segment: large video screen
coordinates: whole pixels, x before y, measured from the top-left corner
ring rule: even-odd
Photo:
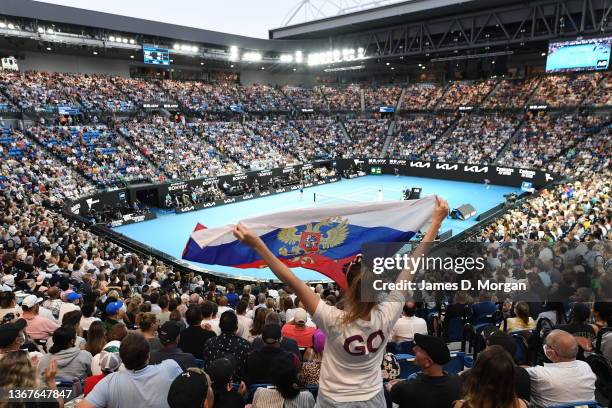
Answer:
[[[612,37],[597,38],[578,40],[574,41],[550,42],[549,47],[546,65],[546,72],[565,72],[595,70],[604,70],[608,68],[610,58],[612,42]]]
[[[166,66],[170,65],[170,61],[169,50],[162,48],[158,48],[152,45],[143,44],[143,48],[144,64],[164,65]]]

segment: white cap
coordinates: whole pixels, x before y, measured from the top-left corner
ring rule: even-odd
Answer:
[[[28,295],[22,302],[22,306],[24,306],[30,308],[34,306],[43,301],[43,298],[40,298],[34,295]]]
[[[296,308],[294,314],[293,321],[296,323],[301,323],[303,324],[307,322],[307,315],[306,311],[302,308]]]

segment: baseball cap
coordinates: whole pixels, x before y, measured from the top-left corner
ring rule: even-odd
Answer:
[[[295,310],[293,319],[295,323],[304,324],[307,322],[307,315],[306,311],[302,308],[296,308]]]
[[[415,344],[426,352],[433,362],[439,365],[442,365],[450,361],[450,352],[445,342],[440,338],[434,336],[424,335],[417,333],[414,337]]]
[[[267,344],[271,344],[281,339],[281,327],[277,324],[268,324],[264,326],[262,333],[262,338],[263,342]]]
[[[174,321],[168,321],[163,324],[159,330],[159,339],[161,343],[165,345],[173,342],[179,336],[180,332],[180,326]]]
[[[28,296],[24,298],[21,305],[30,308],[34,306],[43,301],[43,298],[38,297],[35,295],[28,295]]]
[[[107,305],[105,310],[108,315],[113,315],[117,314],[119,310],[123,307],[123,302],[119,300],[119,301],[112,302],[108,304]]]
[[[0,348],[6,347],[13,343],[17,337],[20,331],[21,331],[26,327],[27,323],[25,319],[19,319],[12,323],[7,323],[0,326]]]
[[[219,358],[215,360],[209,365],[208,372],[212,383],[219,386],[224,386],[229,383],[232,379],[233,374],[235,370],[235,363],[232,355],[226,355],[226,356]]]
[[[75,292],[70,292],[66,297],[67,301],[70,302],[74,301],[75,300],[83,298],[81,297],[83,296]]]
[[[207,377],[200,369],[189,369],[182,373],[174,379],[169,389],[167,399],[170,408],[201,408],[207,396],[209,386]]]
[[[100,358],[99,362],[101,371],[107,373],[109,373],[117,371],[121,365],[121,360],[120,355],[118,351],[108,351],[105,349],[100,352]]]

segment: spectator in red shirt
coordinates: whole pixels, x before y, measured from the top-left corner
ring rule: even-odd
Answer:
[[[282,333],[283,337],[293,338],[297,342],[299,347],[309,348],[313,346],[313,335],[316,331],[316,327],[310,327],[306,326],[307,318],[307,314],[305,310],[301,308],[297,308],[295,311],[293,320],[284,325],[282,329]]]

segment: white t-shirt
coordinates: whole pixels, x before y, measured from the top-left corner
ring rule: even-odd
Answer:
[[[80,326],[83,331],[88,331],[91,325],[94,321],[100,321],[100,319],[96,317],[82,317],[80,322]]]
[[[221,334],[221,331],[219,325],[219,321],[218,317],[213,319],[203,319],[201,323],[201,328],[205,328],[206,324],[210,324],[210,330],[214,331],[217,336]]]
[[[402,316],[396,323],[392,331],[392,340],[395,336],[399,338],[395,341],[412,341],[416,333],[427,335],[428,333],[426,320],[415,316],[410,317]]]
[[[583,361],[576,360],[570,362],[548,363],[544,363],[544,366],[538,366],[526,368],[531,378],[531,402],[534,407],[544,407],[580,401],[594,401],[595,382],[596,377],[587,363]]]
[[[80,307],[73,303],[63,303],[60,307],[59,311],[58,322],[59,323],[61,324],[64,314],[65,314],[72,311],[79,310],[80,310]]]
[[[405,299],[402,293],[398,291],[392,291],[387,298],[371,311],[370,321],[358,320],[347,326],[340,323],[344,312],[320,300],[313,317],[314,322],[326,335],[325,348],[322,361],[319,383],[319,391],[327,398],[337,402],[367,401],[373,398],[381,391],[382,383],[381,368],[382,360],[391,331],[402,311]]]
[[[247,339],[249,335],[249,331],[252,326],[253,322],[252,319],[249,318],[244,315],[237,315],[238,323],[238,329],[236,333],[236,335],[241,337],[245,339]]]

